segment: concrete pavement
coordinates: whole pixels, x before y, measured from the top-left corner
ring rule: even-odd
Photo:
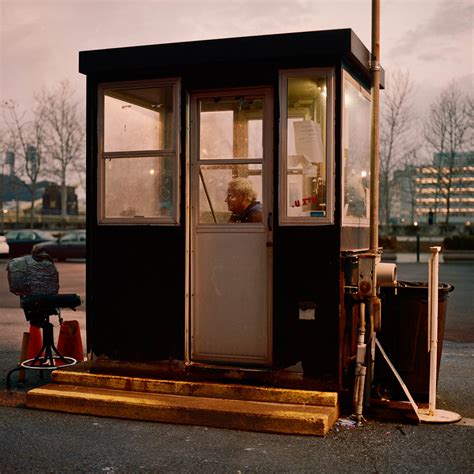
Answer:
[[[17,363],[22,332],[29,328],[20,309],[0,309],[0,394],[0,455],[2,472],[28,471],[66,472],[71,470],[128,472],[138,470],[188,472],[388,472],[449,472],[472,473],[474,469],[473,449],[474,443],[474,342],[471,338],[472,319],[473,265],[441,265],[440,281],[454,284],[455,288],[448,303],[447,327],[452,335],[445,340],[438,385],[438,408],[455,411],[464,416],[460,423],[449,425],[415,425],[398,422],[384,422],[369,417],[365,425],[358,427],[341,419],[325,438],[277,435],[208,428],[122,420],[46,412],[11,407],[19,402],[27,389],[45,383],[35,374],[28,376],[25,387],[15,387],[12,396],[5,391],[5,374]],[[398,264],[400,280],[425,281],[426,265],[407,262]],[[81,323],[84,343],[84,312],[64,312],[65,319],[78,319]],[[459,334],[465,334],[467,340],[459,342]]]

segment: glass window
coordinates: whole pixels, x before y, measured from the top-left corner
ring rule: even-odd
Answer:
[[[226,91],[211,97],[197,98],[198,124],[199,131],[197,144],[198,162],[195,170],[199,194],[197,211],[199,224],[227,224],[262,223],[264,202],[263,195],[264,141],[264,97],[260,91],[246,91],[245,96],[237,92]]]
[[[215,159],[263,158],[263,98],[235,97],[217,97],[200,101],[200,160]]]
[[[133,158],[118,158],[105,161],[104,193],[105,203],[105,215],[112,218],[135,218],[172,217],[173,213],[173,174],[172,167],[173,157],[137,157]]]
[[[127,90],[128,89],[106,90],[104,96],[104,148],[105,152],[120,151],[169,149],[173,147],[173,116],[174,112],[173,101],[173,85],[168,86],[144,88]]]
[[[344,77],[343,106],[343,138],[342,142],[343,196],[343,222],[346,224],[369,225],[370,171],[370,112],[371,106],[369,93],[345,72]]]
[[[218,223],[254,223],[262,222],[262,164],[225,165],[201,165],[199,176],[199,224]]]
[[[16,231],[10,231],[5,234],[5,237],[8,239],[14,240],[18,238],[18,232]]]
[[[73,243],[77,241],[77,236],[74,234],[70,234],[66,235],[60,239],[60,243]]]
[[[314,69],[281,72],[281,141],[282,197],[280,217],[282,224],[324,224],[332,222],[333,206],[330,191],[332,187],[332,156],[331,152],[332,130],[328,125],[332,123],[333,81],[333,71],[328,69]]]
[[[178,225],[178,189],[179,165],[178,161],[179,123],[177,110],[179,109],[179,82],[175,80],[164,80],[151,83],[132,83],[102,86],[100,90],[102,99],[101,104],[102,121],[101,136],[102,151],[100,171],[100,223],[151,223],[171,225]]]
[[[18,238],[20,240],[34,240],[36,239],[36,235],[34,233],[28,232],[20,232]]]

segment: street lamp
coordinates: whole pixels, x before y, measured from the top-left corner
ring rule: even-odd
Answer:
[[[416,260],[418,264],[420,261],[420,243],[419,226],[417,221],[414,221],[413,226],[414,224],[416,235]]]

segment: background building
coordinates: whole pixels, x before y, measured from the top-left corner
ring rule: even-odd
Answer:
[[[44,191],[42,198],[42,214],[48,214],[61,215],[61,187],[54,183],[49,183]],[[78,198],[76,194],[74,186],[67,186],[67,215],[78,215]]]
[[[448,154],[440,153],[434,153],[433,164],[420,166],[416,168],[415,184],[416,218],[419,222],[428,222],[431,214],[434,223],[446,223],[449,207],[449,223],[456,224],[474,221],[474,152],[456,153],[452,158]]]

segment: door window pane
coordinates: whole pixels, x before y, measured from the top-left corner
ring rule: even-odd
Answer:
[[[215,223],[219,224],[226,223],[234,224],[241,223],[255,223],[262,222],[262,164],[240,164],[238,165],[201,165],[199,175],[199,224],[210,224]]]
[[[114,89],[106,90],[104,96],[104,152],[143,150],[154,150],[169,149],[173,147],[173,86],[143,88],[139,89]]]
[[[116,158],[105,161],[105,218],[132,218],[169,217],[173,215],[173,157],[154,157],[136,158]]]
[[[369,216],[370,152],[370,99],[367,92],[346,74],[344,82],[344,107],[343,130],[343,174],[344,178],[343,189],[343,217],[349,220],[367,220]]]
[[[262,98],[237,97],[233,98],[225,97],[217,97],[200,101],[200,159],[222,159],[263,158],[263,153],[263,102]]]

